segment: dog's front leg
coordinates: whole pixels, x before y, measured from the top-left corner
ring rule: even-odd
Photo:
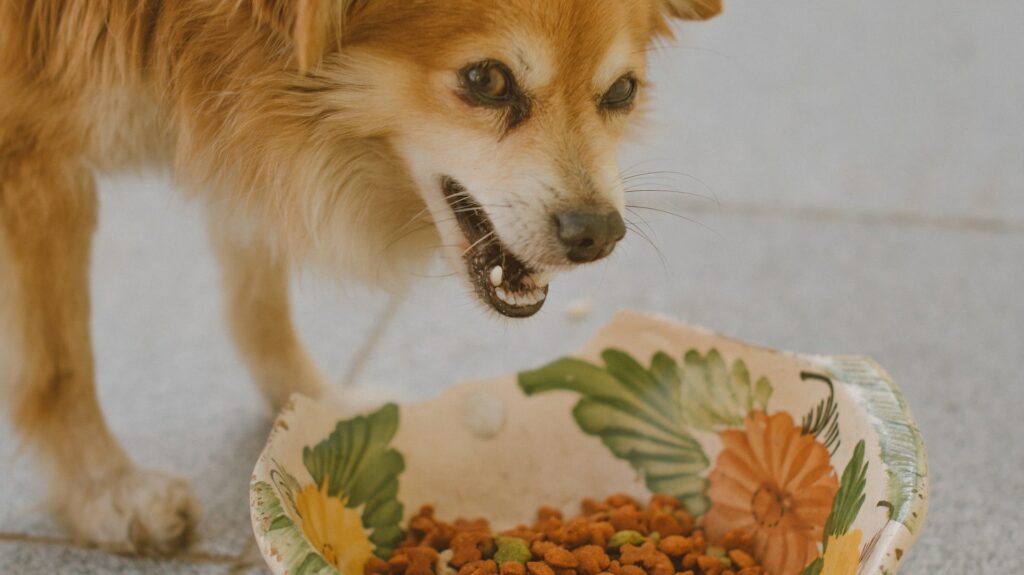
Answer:
[[[8,398],[14,423],[31,452],[43,463],[54,509],[76,538],[118,552],[170,553],[186,543],[198,512],[186,484],[178,478],[136,467],[106,425],[97,402],[90,335],[89,262],[91,242],[96,220],[97,200],[91,173],[81,167],[59,163],[57,154],[29,150],[0,157],[0,301],[0,335],[4,340],[0,386]]]
[[[211,214],[209,231],[221,266],[229,327],[237,348],[247,366],[254,381],[272,408],[279,410],[293,393],[301,393],[316,398],[326,395],[328,384],[302,345],[292,323],[289,299],[289,267],[280,254],[276,254],[259,234],[251,230],[243,232],[229,222],[220,221],[216,214]]]

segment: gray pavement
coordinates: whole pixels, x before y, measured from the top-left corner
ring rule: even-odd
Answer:
[[[610,260],[556,279],[545,311],[529,321],[514,323],[488,315],[449,277],[424,278],[389,317],[387,296],[356,286],[337,286],[313,275],[297,278],[295,300],[300,329],[318,361],[340,384],[363,349],[371,352],[358,375],[359,385],[406,399],[429,397],[462,379],[513,372],[573,351],[620,306],[660,312],[763,345],[811,353],[867,354],[879,360],[903,388],[929,448],[932,482],[930,519],[902,574],[1024,573],[1024,560],[1014,551],[1024,539],[1024,437],[1015,419],[1024,407],[1024,377],[1016,364],[1024,359],[1024,117],[1024,36],[1024,3],[994,0],[975,5],[947,0],[813,4],[781,0],[732,4],[720,21],[683,28],[680,45],[657,52],[654,75],[660,92],[645,128],[624,153],[623,166],[638,171],[668,170],[689,173],[654,182],[718,200],[670,194],[631,194],[630,202],[678,212],[694,222],[650,210],[636,210],[658,251],[634,234]],[[0,573],[263,574],[251,540],[246,496],[249,475],[270,421],[222,327],[216,272],[198,211],[157,176],[132,176],[103,181],[101,227],[95,251],[94,322],[101,400],[112,427],[139,462],[180,472],[190,480],[205,510],[197,544],[187,556],[164,561],[117,557],[77,547],[39,509],[39,477],[6,423],[0,423]],[[575,321],[565,311],[581,298],[594,302],[593,314]]]

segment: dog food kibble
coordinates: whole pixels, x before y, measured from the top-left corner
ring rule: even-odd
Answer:
[[[732,531],[711,546],[690,514],[672,496],[656,495],[645,505],[626,495],[614,495],[603,501],[584,499],[581,516],[565,519],[557,508],[541,507],[532,525],[521,525],[500,533],[493,533],[487,521],[461,519],[448,523],[438,520],[432,507],[424,506],[410,521],[405,539],[387,561],[373,556],[366,564],[363,575],[770,575],[753,557],[753,538],[748,532]]]
[[[512,562],[524,564],[531,559],[532,555],[530,548],[526,541],[520,538],[508,536],[498,536],[495,539],[497,549],[494,558],[499,565],[503,565],[508,562]]]

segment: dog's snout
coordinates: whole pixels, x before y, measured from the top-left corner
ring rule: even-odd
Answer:
[[[576,263],[592,262],[610,254],[618,241],[624,237],[626,229],[622,218],[618,211],[613,210],[575,210],[563,212],[556,216],[558,238],[566,250],[566,255],[569,260]]]

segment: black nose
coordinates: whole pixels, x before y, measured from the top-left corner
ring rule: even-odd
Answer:
[[[566,249],[566,255],[569,260],[576,263],[592,262],[610,254],[619,240],[625,236],[625,225],[621,216],[616,210],[601,211],[595,210],[575,210],[561,213],[556,216],[559,240]]]

